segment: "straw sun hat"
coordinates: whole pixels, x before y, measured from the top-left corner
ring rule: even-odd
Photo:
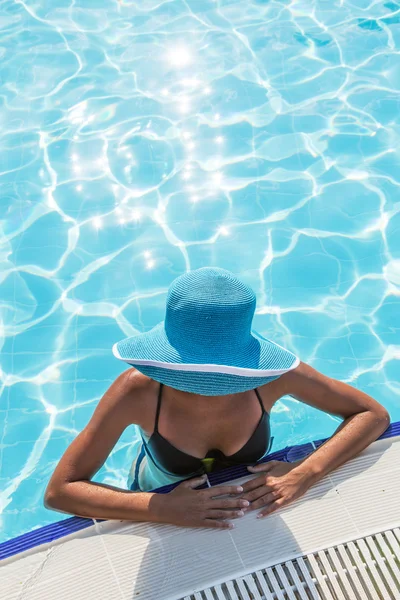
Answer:
[[[253,389],[273,380],[297,366],[300,361],[294,354],[251,330],[256,301],[254,291],[232,273],[223,269],[206,267],[183,274],[172,282],[167,295],[165,320],[150,331],[127,338],[113,345],[114,356],[134,367],[144,374],[157,381],[179,390],[208,396],[225,395]]]

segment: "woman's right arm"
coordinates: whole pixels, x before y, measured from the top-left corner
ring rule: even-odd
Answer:
[[[151,381],[133,369],[122,373],[104,394],[88,424],[67,449],[56,468],[47,487],[45,495],[45,506],[58,511],[91,518],[137,521],[167,522],[179,525],[211,527],[226,527],[230,525],[221,519],[237,516],[238,509],[243,505],[243,500],[238,498],[215,499],[218,494],[240,493],[237,486],[214,488],[211,496],[211,490],[194,491],[194,488],[204,482],[199,478],[184,482],[169,494],[160,494],[148,492],[134,492],[90,481],[103,464],[125,429],[130,425],[139,422],[134,413],[138,413],[143,399],[150,393]]]
[[[86,427],[74,440],[63,455],[52,476],[45,493],[45,506],[52,509],[85,517],[95,518],[141,520],[145,521],[156,520],[158,511],[157,494],[145,493],[136,493],[89,481],[102,466],[125,429],[135,421],[135,404],[140,405],[139,395],[146,391],[146,379],[133,371],[129,370],[122,373],[109,388],[101,399]]]

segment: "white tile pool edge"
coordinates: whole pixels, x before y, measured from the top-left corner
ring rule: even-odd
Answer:
[[[93,526],[93,520],[89,519],[83,519],[79,517],[70,517],[46,526],[41,527],[0,544],[0,560],[1,564],[9,558],[46,544],[53,544],[60,538],[68,537]],[[282,460],[290,462],[308,454],[320,445],[326,440],[317,440],[314,442],[310,442],[291,447],[287,447],[279,451],[274,452],[268,455],[262,462],[266,462],[270,460]],[[209,474],[209,481],[211,485],[216,485],[248,475],[248,470],[244,467],[241,466],[237,467],[231,467],[220,472]],[[393,422],[378,440],[381,440],[395,437],[400,435],[400,422]],[[169,491],[177,484],[159,488],[153,491],[161,491],[165,493]],[[207,487],[206,483],[203,487]]]
[[[400,494],[400,435],[375,442],[360,455],[327,477],[308,492],[305,497],[283,510],[265,519],[257,520],[255,513],[250,513],[241,519],[235,521],[236,528],[231,531],[199,530],[147,523],[127,523],[105,522],[3,561],[2,578],[5,587],[1,597],[7,600],[16,598],[49,600],[54,597],[101,598],[130,598],[176,600],[235,578],[335,546],[400,526],[399,498]]]

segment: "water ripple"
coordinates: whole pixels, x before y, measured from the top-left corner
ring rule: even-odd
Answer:
[[[122,367],[111,358],[110,348],[117,339],[150,328],[163,318],[166,289],[174,277],[186,270],[214,264],[240,274],[258,293],[255,327],[327,374],[349,382],[377,398],[399,420],[400,236],[399,167],[400,3],[367,1],[157,0],[101,2],[97,0],[4,1],[0,17],[0,188],[1,265],[0,286],[1,401],[0,484],[4,538],[59,518],[41,508],[44,486],[62,452],[87,421],[96,403]],[[289,398],[279,402],[273,417],[276,447],[330,435],[337,422]],[[97,478],[123,486],[137,437],[134,430],[126,432]]]

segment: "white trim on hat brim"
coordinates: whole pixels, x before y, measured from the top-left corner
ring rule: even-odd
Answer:
[[[235,375],[247,377],[268,377],[281,375],[297,367],[300,363],[300,359],[294,355],[294,362],[290,367],[283,369],[270,369],[264,370],[214,364],[181,364],[139,359],[126,359],[121,356],[115,343],[111,349],[115,357],[133,366],[146,366],[155,367],[177,371],[204,372],[210,372]]]

